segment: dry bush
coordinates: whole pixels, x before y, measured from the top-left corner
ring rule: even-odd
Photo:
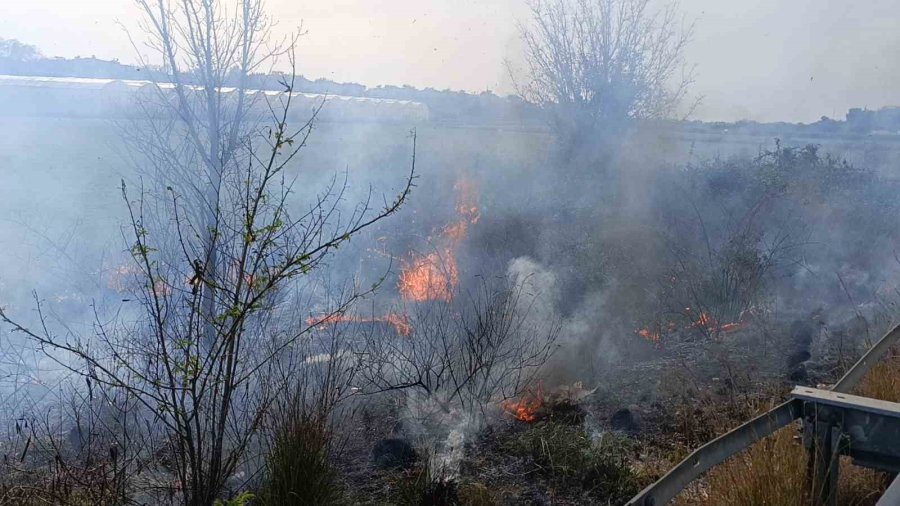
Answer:
[[[14,427],[0,445],[0,506],[10,504],[107,505],[128,503],[135,491],[128,486],[130,463],[125,456],[127,448],[138,442],[129,437],[130,421],[132,405],[110,394],[108,389],[88,383],[85,393],[64,391],[58,395],[67,402],[56,405],[45,414],[19,418],[10,424]]]
[[[692,81],[692,70],[683,63],[684,50],[691,36],[693,26],[683,23],[675,3],[665,4],[656,12],[648,0],[583,0],[575,1],[530,1],[532,23],[520,25],[520,35],[524,48],[525,80],[516,90],[525,100],[548,110],[559,133],[567,137],[570,142],[584,140],[596,141],[591,132],[630,120],[667,117],[676,110]],[[513,82],[518,82],[515,71],[508,65]]]
[[[444,423],[450,411],[459,410],[477,417],[499,401],[518,396],[533,384],[538,373],[556,349],[556,340],[561,328],[557,317],[540,312],[539,290],[528,275],[525,279],[498,277],[492,279],[482,278],[474,291],[456,297],[452,302],[417,305],[410,308],[412,333],[408,339],[397,340],[374,331],[367,333],[364,353],[369,361],[360,372],[370,392],[404,392],[416,407],[415,421],[425,423]]]

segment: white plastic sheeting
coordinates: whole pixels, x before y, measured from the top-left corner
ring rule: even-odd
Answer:
[[[129,116],[133,110],[129,105],[129,99],[144,97],[151,101],[167,100],[174,93],[175,85],[168,83],[156,83],[149,81],[66,77],[17,76],[0,75],[0,114],[15,114],[51,116]],[[427,121],[430,115],[426,105],[415,101],[316,94],[293,92],[291,96],[293,117],[303,118],[325,101],[319,118],[328,121],[393,121],[415,123]],[[268,109],[267,102],[277,111],[286,97],[286,92],[268,90],[244,90],[252,104],[262,112]],[[237,92],[236,88],[227,87],[219,90],[226,95],[232,95]],[[186,86],[191,91],[201,91],[200,87]]]

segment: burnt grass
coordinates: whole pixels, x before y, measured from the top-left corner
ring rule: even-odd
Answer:
[[[639,481],[629,467],[629,461],[639,458],[640,439],[620,433],[604,433],[602,437],[613,442],[602,456],[592,451],[592,433],[586,428],[583,416],[573,417],[569,411],[562,416],[548,416],[534,422],[523,422],[504,415],[466,443],[465,454],[457,477],[451,481],[454,489],[451,499],[429,497],[427,488],[421,482],[426,471],[421,459],[409,468],[379,469],[372,458],[371,449],[385,438],[393,437],[390,430],[391,407],[382,406],[378,409],[380,424],[367,426],[363,421],[344,446],[339,461],[344,472],[348,502],[354,504],[384,505],[391,504],[481,504],[512,505],[516,504],[561,505],[595,504],[599,501],[621,503],[638,490]],[[565,410],[576,410],[589,417],[594,417],[586,410],[598,407],[586,405]]]
[[[532,422],[525,422],[506,417],[499,419],[466,443],[465,454],[458,475],[451,483],[455,490],[449,502],[429,497],[423,479],[427,472],[421,459],[408,468],[379,469],[372,460],[371,449],[383,438],[392,436],[387,423],[357,429],[343,447],[339,462],[344,474],[348,503],[372,505],[428,505],[432,504],[541,505],[621,504],[656,478],[685,453],[688,440],[698,440],[697,434],[684,434],[680,425],[667,423],[672,417],[664,415],[660,405],[637,408],[630,414],[642,422],[640,431],[625,432],[612,429],[615,416],[623,411],[595,401],[589,401],[579,408],[586,412],[586,419],[573,423],[573,419],[548,417]],[[389,407],[379,418],[386,423]]]
[[[431,476],[425,464],[428,455],[414,438],[405,439],[399,399],[379,398],[357,407],[342,433],[337,462],[343,476],[346,503],[370,505],[549,505],[622,504],[685,457],[690,451],[782,401],[793,385],[782,350],[791,346],[791,332],[786,332],[782,343],[772,342],[773,369],[767,370],[757,361],[742,360],[758,331],[749,329],[729,335],[727,342],[707,343],[700,341],[660,346],[656,359],[609,372],[619,380],[577,403],[545,406],[537,420],[526,423],[503,413],[495,414],[484,429],[468,436],[458,475],[450,481]],[[855,356],[845,349],[846,356],[825,353],[810,369],[806,384],[832,383]],[[407,441],[417,454],[416,462],[400,460],[393,466],[377,465],[372,450],[385,442]]]

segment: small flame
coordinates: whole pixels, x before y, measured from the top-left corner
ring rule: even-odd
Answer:
[[[659,343],[661,337],[659,332],[652,331],[648,328],[644,328],[636,331],[640,336],[649,341],[655,343]]]
[[[696,319],[690,328],[701,328],[712,334],[727,333],[740,329],[744,325],[742,321],[721,324],[717,321],[712,319],[706,312],[700,312]],[[686,308],[685,310],[689,315],[692,314],[691,308]],[[743,312],[740,317],[743,318]]]
[[[544,403],[544,394],[542,384],[538,384],[537,392],[524,395],[520,400],[507,399],[501,402],[501,407],[504,411],[518,420],[526,422],[534,422],[537,418],[537,416]]]
[[[333,314],[306,318],[306,324],[312,327],[317,327],[321,329],[327,328],[327,326],[343,322],[370,323],[386,323],[390,325],[394,328],[398,335],[405,336],[409,336],[412,331],[408,316],[404,314],[390,313],[383,316],[368,318],[338,314]]]
[[[718,334],[729,333],[740,329],[744,327],[743,317],[745,313],[741,313],[740,321],[720,324],[716,321],[705,312],[701,312],[695,315],[694,311],[690,308],[685,308],[685,314],[694,322],[684,327],[685,330],[698,329],[703,329],[712,334]],[[638,335],[646,340],[656,344],[660,343],[661,339],[661,330],[651,330],[651,326],[635,330]],[[669,331],[673,331],[677,329],[676,323],[670,321],[665,324],[665,329]]]
[[[696,320],[692,326],[697,327],[707,328],[711,326],[712,319],[708,314],[701,312]]]

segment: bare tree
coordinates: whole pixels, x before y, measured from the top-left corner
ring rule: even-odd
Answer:
[[[167,122],[154,121],[132,138],[132,144],[154,167],[159,177],[179,185],[182,192],[191,191],[185,210],[198,216],[198,231],[205,242],[207,257],[199,258],[197,270],[214,279],[222,267],[219,256],[217,214],[221,202],[223,178],[244,161],[238,157],[253,119],[250,115],[255,96],[247,91],[248,76],[273,60],[287,48],[268,47],[270,22],[264,14],[262,0],[136,0],[144,15],[141,27],[146,37],[143,45],[153,56],[145,56],[133,41],[142,67],[162,63],[161,83],[156,83],[156,100],[139,102],[147,116],[169,118]],[[216,312],[216,286],[207,284],[202,290],[203,308],[208,321]],[[207,341],[212,337],[212,328],[206,325]]]
[[[449,302],[436,302],[413,307],[410,338],[396,339],[372,333],[365,351],[368,359],[362,373],[374,391],[405,391],[428,402],[421,403],[423,417],[439,416],[459,408],[467,413],[481,413],[487,404],[495,403],[517,395],[530,386],[535,376],[555,350],[560,324],[552,315],[538,315],[532,310],[539,296],[527,280],[484,279],[474,292]]]
[[[130,487],[115,486],[118,495],[155,488],[185,505],[208,506],[228,492],[230,479],[245,461],[283,382],[284,360],[296,360],[298,341],[309,335],[310,325],[296,313],[310,306],[300,287],[338,247],[366,228],[398,211],[412,188],[415,166],[415,136],[410,170],[395,195],[379,207],[372,202],[373,192],[348,209],[347,182],[335,178],[317,194],[295,190],[287,173],[312,132],[316,113],[295,126],[290,111],[295,94],[293,79],[283,81],[280,94],[257,94],[244,89],[247,75],[277,53],[263,49],[267,25],[260,0],[237,0],[232,6],[216,0],[138,1],[146,15],[150,46],[161,54],[166,81],[157,83],[152,100],[140,104],[150,115],[143,124],[141,154],[158,176],[134,195],[122,182],[122,193],[130,215],[126,234],[132,263],[126,271],[137,307],[124,306],[117,317],[96,316],[93,336],[80,335],[49,317],[40,298],[35,297],[39,322],[34,328],[0,309],[0,319],[29,338],[51,359],[128,408],[120,427],[128,427],[130,440],[139,442],[116,451],[115,462],[129,464],[128,469],[116,468],[116,475],[131,477]],[[366,292],[351,288],[329,302],[334,313],[342,312]],[[154,477],[164,476],[160,483],[150,483]]]
[[[692,79],[692,70],[684,65],[684,51],[692,33],[692,26],[681,22],[676,3],[670,3],[662,11],[652,12],[649,0],[533,0],[531,4],[532,23],[520,25],[520,36],[525,46],[525,63],[527,75],[518,87],[519,94],[528,101],[550,110],[559,133],[572,137],[579,132],[588,133],[599,127],[618,126],[628,120],[666,117],[672,114],[685,96]],[[512,67],[508,66],[514,81],[518,81]]]

